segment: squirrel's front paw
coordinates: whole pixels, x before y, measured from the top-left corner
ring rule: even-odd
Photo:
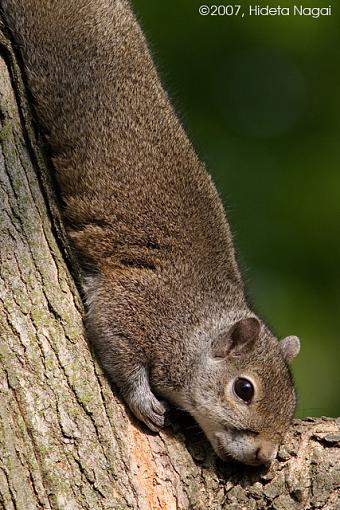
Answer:
[[[166,404],[157,399],[150,389],[142,388],[139,387],[125,396],[125,398],[131,410],[138,419],[145,423],[150,430],[156,432],[164,426],[165,414],[168,408]]]

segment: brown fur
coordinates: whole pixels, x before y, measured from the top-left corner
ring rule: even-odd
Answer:
[[[183,406],[191,412],[202,426],[218,453],[228,452],[245,462],[265,461],[273,456],[273,448],[267,446],[277,444],[287,429],[295,407],[295,394],[285,358],[285,352],[297,353],[297,340],[287,340],[284,350],[265,326],[250,332],[250,353],[239,346],[249,333],[242,325],[245,317],[256,317],[246,303],[243,285],[235,259],[231,234],[220,199],[203,165],[198,159],[179,122],[160,83],[141,31],[126,0],[1,0],[1,5],[22,56],[37,115],[50,144],[64,205],[64,214],[68,232],[84,268],[84,286],[88,310],[88,330],[103,365],[120,388],[132,410],[153,430],[163,425],[165,409],[153,392]],[[227,394],[228,381],[245,372],[254,380],[259,400],[248,406]],[[213,351],[222,343],[226,347],[223,361],[218,361]],[[237,432],[247,443],[249,451],[243,446],[231,447],[229,442],[238,445]],[[256,447],[249,438],[249,429],[261,437]],[[215,440],[222,429],[227,430],[229,440]],[[240,325],[238,335],[230,333],[238,320]],[[262,448],[262,457],[253,452]]]

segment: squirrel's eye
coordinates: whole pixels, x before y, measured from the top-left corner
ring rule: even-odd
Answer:
[[[237,378],[234,383],[233,388],[236,395],[245,402],[248,403],[251,401],[254,395],[254,389],[253,385],[248,379],[242,378]]]

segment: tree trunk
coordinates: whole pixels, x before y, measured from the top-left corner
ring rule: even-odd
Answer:
[[[19,66],[4,30],[0,35],[0,227],[0,335],[0,390],[0,507],[7,510],[60,509],[70,510],[133,509],[253,509],[272,508],[278,510],[318,508],[334,509],[340,506],[340,438],[339,421],[327,419],[296,421],[290,433],[270,469],[245,467],[238,464],[225,464],[216,459],[203,435],[190,419],[177,412],[168,427],[158,435],[150,434],[132,417],[109,384],[93,357],[84,337],[81,300],[68,268],[71,258],[64,235],[46,159],[39,148],[42,144],[35,132]]]

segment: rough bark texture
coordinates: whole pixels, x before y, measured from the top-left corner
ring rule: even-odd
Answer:
[[[67,267],[67,250],[61,249],[63,242],[62,228],[44,159],[39,150],[19,70],[9,43],[4,34],[0,34],[0,241],[0,391],[0,507],[7,510],[60,509],[70,510],[83,509],[227,509],[231,510],[272,508],[278,510],[319,508],[330,509],[340,508],[340,435],[339,420],[327,419],[296,421],[276,460],[269,469],[244,467],[236,464],[224,464],[217,460],[199,430],[179,414],[161,435],[150,435],[128,414],[124,405],[112,390],[92,356],[83,334],[81,301]]]

